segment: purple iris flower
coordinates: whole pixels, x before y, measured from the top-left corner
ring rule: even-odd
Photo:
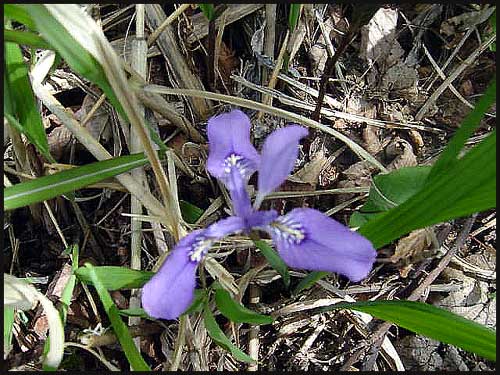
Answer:
[[[265,196],[280,186],[292,171],[297,158],[299,141],[309,133],[306,129],[296,124],[278,129],[269,135],[265,141],[260,156],[250,141],[250,119],[238,109],[211,118],[208,122],[209,154],[207,165],[208,171],[225,185],[231,196],[234,216],[218,221],[205,229],[193,231],[179,242],[161,268],[143,288],[142,303],[146,312],[155,318],[175,319],[185,311],[193,301],[197,267],[215,241],[234,233],[248,233],[254,229],[265,231],[270,235],[281,257],[290,267],[316,271],[337,272],[356,282],[366,277],[371,270],[376,257],[376,251],[367,239],[317,210],[308,208],[297,208],[280,217],[275,210],[257,211]],[[258,170],[258,189],[253,207],[247,189],[249,178]]]

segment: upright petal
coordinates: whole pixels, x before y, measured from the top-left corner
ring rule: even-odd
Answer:
[[[181,240],[166,259],[162,266],[149,282],[145,284],[142,290],[142,305],[146,312],[152,317],[165,319],[175,319],[183,313],[190,305],[194,298],[194,291],[196,283],[196,269],[199,261],[209,248],[201,246],[205,238],[203,235],[204,230],[198,230],[192,232]]]
[[[215,116],[209,119],[208,124],[209,156],[207,162],[207,168],[210,174],[226,183],[227,177],[231,169],[235,167],[239,170],[241,174],[246,180],[254,173],[258,166],[260,157],[257,151],[250,141],[250,120],[241,110],[234,110],[233,111]]]
[[[265,196],[280,186],[293,169],[296,160],[298,155],[298,145],[301,138],[305,137],[308,133],[306,128],[296,125],[286,127],[277,129],[266,138],[261,154],[261,158],[258,175],[258,191],[256,201],[256,207],[258,207]]]
[[[298,208],[279,218],[268,226],[267,229],[276,245],[278,252],[285,262],[291,267],[316,271],[326,271],[339,273],[356,282],[366,277],[372,268],[377,254],[371,242],[362,236],[320,212],[309,208]]]

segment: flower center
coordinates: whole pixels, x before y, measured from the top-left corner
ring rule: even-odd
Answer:
[[[224,159],[223,165],[225,174],[230,174],[232,169],[236,168],[243,177],[248,178],[251,173],[251,164],[248,160],[241,156],[233,153]]]
[[[291,245],[298,245],[306,238],[305,231],[302,225],[298,222],[285,216],[281,216],[276,221],[272,222],[269,226],[278,239],[278,240],[283,241]]]
[[[192,243],[191,249],[188,254],[190,261],[193,262],[199,263],[207,253],[213,242],[214,241],[203,236],[199,236],[193,244]]]

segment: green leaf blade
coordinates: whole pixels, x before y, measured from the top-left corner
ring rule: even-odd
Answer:
[[[270,316],[259,314],[243,306],[232,298],[229,292],[221,288],[216,289],[215,297],[216,303],[219,310],[222,314],[233,322],[242,323],[249,323],[259,325],[272,323],[274,319]]]
[[[110,159],[93,163],[83,166],[74,168],[51,175],[45,176],[29,181],[23,182],[7,188],[4,192],[4,206],[5,210],[10,210],[54,198],[60,195],[72,192],[107,178],[109,178],[146,164],[149,160],[142,154],[134,154]]]
[[[31,32],[4,29],[4,42],[11,42],[16,44],[27,45],[35,48],[44,49],[51,49],[51,46],[42,38],[36,34]]]
[[[151,371],[151,370],[137,349],[130,334],[127,327],[121,318],[117,307],[113,302],[111,297],[95,270],[93,266],[88,263],[85,266],[88,270],[89,277],[97,291],[102,303],[111,322],[114,331],[133,370],[136,371]]]
[[[13,326],[15,314],[14,308],[10,306],[4,306],[4,313],[3,311],[4,319],[4,335],[3,333],[4,339],[3,343],[4,349],[4,356],[5,358],[5,353],[9,353],[12,347]]]
[[[105,289],[110,291],[126,289],[135,289],[142,288],[151,278],[154,274],[154,272],[136,270],[124,267],[112,266],[94,266],[92,272],[97,275],[102,285]],[[87,283],[92,283],[92,277],[89,269],[85,267],[80,267],[74,272],[80,281]]]
[[[443,309],[425,303],[409,301],[370,301],[372,302],[343,303],[321,308],[320,311],[328,311],[341,308],[350,309],[364,312],[383,320],[389,321],[413,332],[453,345],[491,360],[496,361],[496,332],[491,329]]]
[[[4,85],[4,94],[7,98],[8,105],[4,105],[5,114],[19,121],[21,128],[15,127],[23,132],[28,139],[49,161],[53,160],[50,154],[47,137],[31,86],[27,67],[20,49],[16,43],[5,41],[4,46],[5,70],[4,75],[5,80]],[[9,32],[10,26],[8,22],[6,28]],[[10,119],[11,125],[15,126]]]
[[[417,166],[415,167],[404,167],[387,174],[380,174],[374,177],[367,201],[360,211],[364,213],[374,213],[382,211],[386,211],[405,202],[425,186],[425,182],[432,167],[426,166]]]
[[[183,219],[189,224],[193,224],[200,218],[204,211],[202,209],[195,205],[189,202],[183,200],[179,200],[179,203]]]
[[[252,363],[256,362],[252,358],[242,351],[231,342],[224,333],[216,322],[215,318],[210,310],[210,308],[206,305],[204,309],[204,321],[207,332],[211,338],[215,343],[231,353],[234,357],[236,359],[243,362]]]
[[[25,8],[20,5],[14,4],[3,4],[4,14],[4,18],[11,19],[23,24],[32,30],[36,30],[35,24],[32,18],[29,14],[25,9]]]
[[[484,140],[450,168],[444,171],[427,183],[423,189],[402,204],[378,216],[360,228],[358,232],[368,238],[373,244],[375,248],[379,248],[402,236],[414,230],[496,207],[496,130]]]
[[[297,26],[301,11],[302,7],[302,4],[298,4],[294,3],[290,5],[289,16],[288,20],[288,24],[290,32],[293,32]]]
[[[254,243],[256,246],[266,258],[269,263],[272,267],[274,269],[281,275],[286,288],[288,288],[290,284],[290,276],[288,270],[288,268],[284,262],[281,258],[265,241],[261,240],[254,240]]]

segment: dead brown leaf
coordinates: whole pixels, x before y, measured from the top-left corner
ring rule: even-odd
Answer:
[[[218,68],[221,75],[222,79],[226,85],[230,85],[233,82],[230,77],[233,70],[239,66],[239,61],[235,54],[234,50],[231,49],[227,44],[222,41],[220,47],[218,59]]]
[[[402,277],[406,277],[408,269],[405,270],[404,267],[419,260],[423,256],[425,256],[426,252],[432,244],[432,238],[431,234],[427,228],[419,229],[412,232],[398,241],[395,252],[389,259],[394,263],[401,263],[403,267],[402,271],[406,271],[401,274]]]
[[[370,154],[374,155],[378,153],[378,152],[382,150],[382,145],[379,138],[380,128],[371,125],[367,125],[363,130],[363,134],[362,134],[366,149]]]
[[[59,161],[66,151],[68,146],[69,146],[71,141],[72,135],[71,131],[64,126],[59,126],[52,130],[48,136],[48,140],[49,148],[51,154],[55,159]]]
[[[384,8],[380,8],[371,19],[368,24],[362,27],[361,34],[361,39],[360,56],[369,62],[380,61],[390,52],[395,38],[396,29],[398,17],[398,13],[396,10]]]
[[[325,154],[324,150],[320,150],[314,155],[315,156],[291,177],[294,179],[296,179],[302,183],[306,183],[311,185],[313,187],[317,186],[319,176],[326,166],[328,159]]]
[[[83,125],[91,134],[94,138],[98,140],[102,139],[104,143],[110,140],[112,136],[112,131],[109,122],[109,114],[104,108],[102,104],[95,112],[89,120]],[[87,94],[84,98],[81,108],[75,113],[75,117],[80,121],[84,121],[88,114],[92,109],[97,101],[91,96]]]
[[[346,176],[346,179],[338,182],[337,187],[340,188],[365,187],[369,187],[371,183],[371,174],[376,170],[371,163],[365,161],[361,161],[352,165],[342,173]],[[340,204],[349,200],[353,198],[356,194],[341,194],[336,197],[337,204]]]
[[[441,24],[440,32],[448,36],[455,34],[460,31],[464,31],[486,21],[491,15],[495,11],[495,7],[493,6],[486,5],[482,10],[463,13],[459,15],[448,19]]]
[[[386,148],[386,155],[389,157],[395,157],[387,167],[389,171],[397,169],[404,167],[411,167],[417,165],[417,160],[415,155],[411,144],[405,140],[397,137],[392,141],[390,142]]]

